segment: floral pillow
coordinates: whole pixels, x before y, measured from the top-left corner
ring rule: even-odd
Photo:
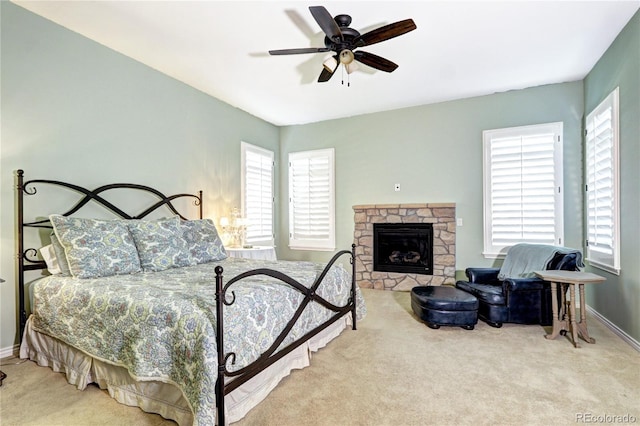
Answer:
[[[141,270],[139,257],[131,235],[123,221],[113,221],[65,217],[60,215],[51,215],[50,220],[53,226],[55,235],[64,249],[71,275],[78,278],[93,278],[105,276],[135,273]]]
[[[199,220],[193,220],[181,221],[181,227],[183,232],[183,236],[186,241],[190,258],[197,264],[226,259],[227,255],[225,249],[214,224],[211,219],[203,219]]]
[[[140,259],[142,269],[146,271],[159,271],[174,267],[180,267],[193,265],[196,263],[190,257],[186,241],[184,240],[179,217],[174,217],[156,220],[135,220],[127,221],[127,225],[133,237]]]

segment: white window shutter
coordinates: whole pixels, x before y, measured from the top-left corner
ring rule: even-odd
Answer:
[[[290,153],[289,158],[289,246],[294,249],[335,250],[334,177],[334,149],[330,149]]]
[[[243,181],[242,212],[247,221],[246,242],[252,244],[263,244],[274,245],[274,239],[273,221],[274,215],[274,152],[243,142],[241,146],[242,155]]]
[[[620,272],[619,257],[619,227],[618,166],[618,122],[617,118],[618,96],[617,88],[597,107],[586,117],[585,147],[586,181],[587,249],[586,258],[594,265],[616,274]]]
[[[550,124],[484,131],[485,170],[485,256],[494,257],[504,253],[507,248],[517,243],[523,242],[558,245],[562,243],[563,221],[562,195],[562,122]]]

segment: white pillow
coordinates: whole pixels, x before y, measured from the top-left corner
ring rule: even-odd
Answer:
[[[50,244],[39,249],[39,251],[47,266],[48,271],[53,275],[59,274],[63,273],[59,265],[58,260],[53,246],[54,245]]]

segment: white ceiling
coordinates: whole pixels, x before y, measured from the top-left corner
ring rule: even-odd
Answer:
[[[579,80],[586,75],[640,6],[640,0],[613,1],[326,1],[23,1],[15,0],[16,4],[141,62],[219,99],[276,125],[300,124],[513,90],[541,85]],[[383,25],[409,18],[415,21],[417,29],[402,36],[362,49],[396,62],[400,67],[391,74],[363,66],[350,76],[350,87],[341,84],[341,70],[327,83],[316,83],[327,53],[303,55],[269,56],[267,50],[323,46],[324,36],[307,7],[324,5],[332,15],[349,14],[353,19],[351,27],[363,33]]]

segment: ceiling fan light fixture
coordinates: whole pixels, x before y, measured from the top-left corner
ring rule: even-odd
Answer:
[[[347,65],[352,63],[353,62],[355,57],[353,52],[352,51],[348,49],[343,49],[339,54],[340,63],[344,64],[342,65]]]
[[[338,63],[334,56],[330,56],[323,62],[323,66],[327,71],[332,73],[337,67]]]
[[[348,75],[359,69],[358,63],[354,61],[354,62],[349,63],[344,65],[344,66]]]

